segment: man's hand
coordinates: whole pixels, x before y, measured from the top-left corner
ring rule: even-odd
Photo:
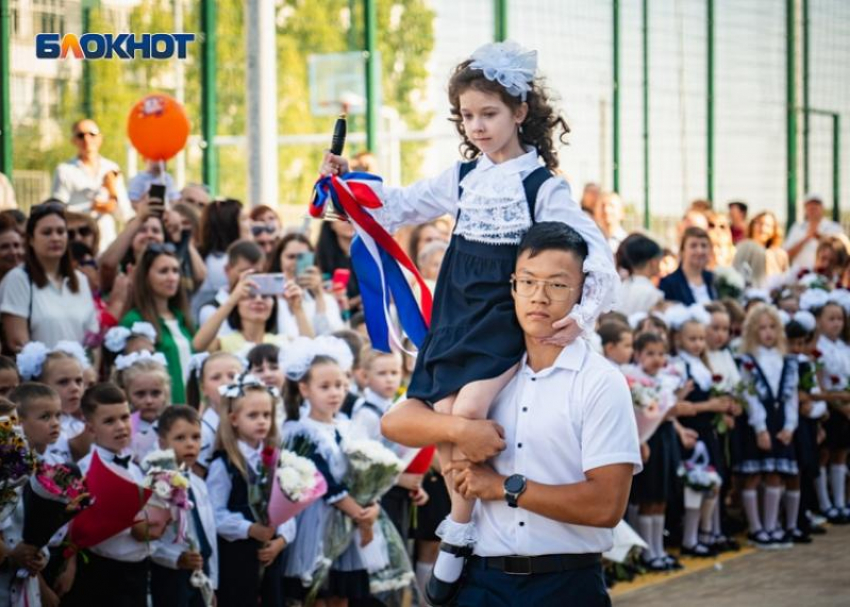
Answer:
[[[459,429],[455,443],[461,451],[470,461],[478,463],[494,457],[506,448],[506,444],[504,440],[504,429],[496,422],[489,420],[473,420],[458,418]]]
[[[504,499],[504,482],[506,477],[498,474],[489,466],[485,464],[477,464],[466,461],[454,461],[448,466],[448,470],[454,472],[455,490],[466,499],[497,500]]]

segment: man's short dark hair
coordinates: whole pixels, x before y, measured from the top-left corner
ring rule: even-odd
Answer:
[[[125,392],[115,384],[111,382],[103,382],[94,385],[86,391],[83,395],[81,403],[81,409],[86,419],[89,419],[94,416],[99,406],[123,404],[128,402]]]
[[[588,244],[577,231],[564,223],[547,221],[534,224],[525,235],[520,243],[517,257],[521,256],[524,252],[529,252],[529,257],[533,257],[546,250],[556,250],[574,253],[583,262],[588,255]]]
[[[748,211],[748,206],[745,202],[741,201],[733,201],[728,204],[728,208],[738,208],[742,212],[745,217]]]
[[[264,254],[261,248],[254,241],[244,239],[233,242],[227,249],[228,265],[234,266],[239,259],[244,259],[253,265],[263,260]]]
[[[173,405],[165,408],[157,422],[157,432],[159,437],[164,439],[177,421],[183,420],[191,424],[200,426],[200,417],[195,409],[186,405]]]

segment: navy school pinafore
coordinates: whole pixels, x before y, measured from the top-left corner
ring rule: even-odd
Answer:
[[[509,279],[515,268],[518,244],[490,244],[471,241],[457,234],[453,234],[437,279],[430,329],[419,352],[407,395],[433,405],[472,382],[498,377],[520,361],[525,349],[522,330],[516,318]],[[532,224],[534,224],[537,193],[544,182],[552,176],[548,169],[541,166],[522,179]],[[477,160],[459,164],[459,183],[477,165]],[[459,200],[464,192],[459,185]]]

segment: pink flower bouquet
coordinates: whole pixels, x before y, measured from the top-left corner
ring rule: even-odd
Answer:
[[[277,467],[274,474],[272,490],[268,508],[268,519],[271,526],[276,527],[294,517],[327,492],[327,484],[325,479],[310,459],[298,455],[289,450],[281,450]]]

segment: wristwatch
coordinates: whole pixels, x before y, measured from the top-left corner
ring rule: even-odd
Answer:
[[[519,507],[517,501],[522,493],[524,493],[526,489],[527,483],[526,477],[519,474],[515,474],[506,478],[504,482],[504,493],[505,499],[509,507],[515,508]]]

